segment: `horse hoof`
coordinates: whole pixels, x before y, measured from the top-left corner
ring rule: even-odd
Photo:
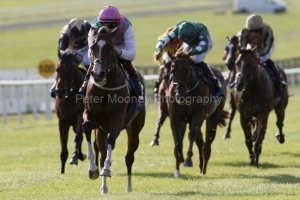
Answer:
[[[230,134],[228,133],[226,133],[225,135],[224,133],[223,140],[231,138]]]
[[[179,170],[175,170],[174,175],[175,178],[179,178],[180,176],[180,171]]]
[[[159,144],[158,140],[153,140],[150,144],[150,146],[159,146]]]
[[[84,161],[87,157],[87,155],[85,154],[80,154],[78,158],[82,161]]]
[[[75,155],[70,159],[69,164],[73,164],[78,165],[78,157]]]
[[[186,167],[193,167],[193,162],[191,161],[184,161],[184,162],[183,166]]]
[[[281,142],[281,144],[285,142],[285,136],[283,133],[281,138],[281,135],[278,133],[277,132],[276,137],[279,142],[280,144]]]
[[[104,169],[104,167],[101,171],[100,176],[112,177],[111,176],[111,170],[109,169]]]
[[[98,169],[94,171],[90,171],[89,169],[89,178],[92,180],[94,180],[98,178],[99,176],[99,170]]]
[[[107,194],[108,192],[108,187],[106,186],[102,186],[100,190],[101,194]]]

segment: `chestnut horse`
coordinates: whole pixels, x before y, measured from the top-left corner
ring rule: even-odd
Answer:
[[[192,148],[195,141],[197,145],[199,152],[200,166],[199,164],[201,174],[206,174],[207,165],[211,155],[211,145],[215,138],[217,126],[225,126],[229,113],[223,109],[226,101],[226,96],[217,98],[212,96],[212,92],[209,87],[210,85],[207,80],[204,80],[203,72],[194,65],[184,53],[177,52],[177,57],[170,55],[172,62],[171,72],[173,77],[169,90],[169,93],[167,101],[169,108],[169,114],[174,142],[175,146],[174,150],[174,154],[176,161],[176,169],[174,173],[174,177],[180,177],[180,170],[179,168],[180,164],[183,160],[182,150],[183,146],[183,136],[181,132],[183,126],[187,123],[189,124],[189,146],[186,161],[190,161],[193,155]],[[215,68],[211,67],[216,76],[221,82],[223,91],[226,95],[226,84],[221,72]],[[202,124],[206,119],[206,130],[205,141],[204,141],[201,130]]]
[[[240,121],[245,137],[245,142],[249,152],[250,158],[250,164],[259,167],[259,158],[262,151],[262,144],[266,133],[269,114],[274,108],[277,118],[276,124],[279,130],[279,134],[275,135],[280,143],[284,143],[285,139],[282,131],[283,123],[285,116],[285,110],[288,103],[288,94],[287,87],[283,87],[282,90],[283,95],[280,97],[275,97],[275,86],[268,72],[265,65],[260,64],[259,56],[256,51],[256,46],[252,50],[244,49],[240,50],[240,53],[236,61],[236,91],[234,94],[234,101],[240,114]],[[287,83],[287,77],[283,69],[278,66],[283,78]],[[253,118],[256,118],[254,130],[251,130],[251,124]],[[252,136],[253,135],[255,136],[254,141]],[[253,148],[253,141],[255,146]]]
[[[101,193],[107,193],[108,189],[106,181],[106,177],[111,177],[111,172],[112,154],[117,138],[122,130],[126,128],[127,136],[127,152],[125,157],[125,161],[127,168],[127,192],[132,191],[131,179],[132,167],[134,160],[134,154],[139,145],[139,135],[145,123],[145,101],[141,107],[141,109],[134,118],[126,122],[127,117],[127,113],[132,108],[133,102],[128,100],[136,100],[135,96],[132,96],[132,91],[128,83],[130,80],[120,64],[117,56],[114,50],[114,44],[113,39],[118,31],[118,27],[112,30],[103,26],[98,31],[98,33],[91,47],[93,58],[93,63],[92,76],[88,83],[86,90],[85,103],[85,109],[83,115],[83,130],[86,135],[88,149],[89,169],[89,178],[93,180],[99,178],[99,171],[94,161],[94,154],[91,145],[91,133],[92,129],[96,129],[96,143],[100,152],[100,163],[102,180]],[[142,83],[145,87],[145,80],[139,72],[139,76]]]
[[[76,54],[70,51],[66,51],[59,55],[59,63],[56,69],[57,74],[56,79],[56,89],[55,87],[56,98],[55,102],[56,108],[56,112],[58,119],[61,146],[62,150],[60,155],[61,163],[61,174],[65,174],[65,165],[68,155],[67,143],[68,141],[68,134],[70,126],[76,134],[74,138],[75,145],[75,149],[69,164],[78,164],[78,158],[82,161],[86,159],[86,155],[82,153],[81,147],[83,130],[81,125],[83,121],[82,116],[84,106],[83,105],[83,101],[82,94],[78,91],[84,79],[85,73],[84,69],[80,69],[78,66],[78,61],[76,58]]]

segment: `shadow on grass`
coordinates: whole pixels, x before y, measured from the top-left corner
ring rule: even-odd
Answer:
[[[270,169],[283,168],[281,169],[293,167],[297,168],[300,166],[298,165],[288,165],[288,166],[284,164],[282,165],[275,164],[267,162],[259,162],[259,167],[258,169],[262,170],[266,169]],[[250,161],[248,162],[230,162],[214,163],[213,165],[217,166],[221,166],[238,167],[249,167],[258,168],[255,166],[250,165]]]
[[[286,183],[293,184],[299,184],[300,180],[300,178],[292,175],[287,174],[283,174],[267,175],[260,176],[256,175],[250,175],[246,174],[248,175],[239,175],[243,178],[241,179],[264,179],[270,182],[271,182],[279,184],[288,184]]]
[[[168,178],[173,178],[174,180],[174,176],[173,172],[153,172],[149,173],[133,172],[132,175],[134,177],[141,177],[146,178],[144,177],[155,178],[163,178],[161,179]],[[181,174],[181,175],[179,179],[184,180],[190,180],[197,179],[205,177],[205,174],[203,177],[200,173],[198,174],[193,175],[187,174]],[[128,175],[125,173],[121,173],[117,175],[126,176]]]

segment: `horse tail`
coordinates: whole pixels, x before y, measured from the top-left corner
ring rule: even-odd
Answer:
[[[228,111],[224,110],[222,112],[222,116],[219,121],[218,124],[220,127],[224,127],[227,126],[227,120],[230,116],[230,113]]]

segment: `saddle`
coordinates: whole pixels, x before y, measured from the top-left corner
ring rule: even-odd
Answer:
[[[120,66],[129,83],[128,90],[129,88],[130,94],[130,101],[128,104],[127,112],[125,118],[123,125],[123,129],[127,127],[126,126],[130,124],[142,109],[143,107],[143,100],[139,99],[138,92],[136,91],[142,91],[142,93],[143,93],[142,87],[141,89],[139,83],[137,83],[135,79],[131,77],[128,73],[124,68],[121,62],[120,65]],[[144,94],[142,94],[143,98],[145,99],[145,98]]]
[[[266,65],[259,65],[262,67],[265,69],[266,69],[267,73],[270,75],[271,79],[273,82],[275,89],[274,98],[278,97],[282,97],[283,95],[283,91],[281,86],[280,88],[280,82],[274,72]]]

